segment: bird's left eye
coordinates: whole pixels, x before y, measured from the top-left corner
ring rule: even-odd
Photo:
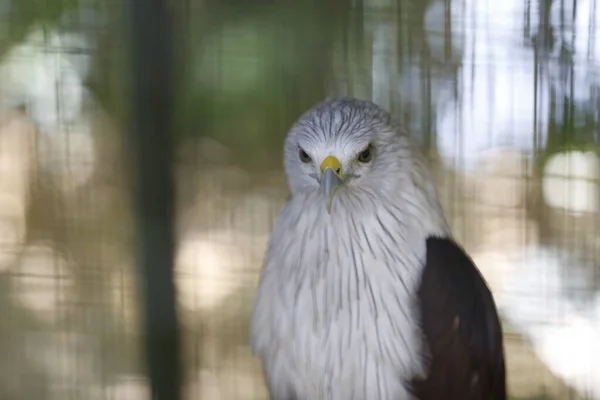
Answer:
[[[357,158],[359,162],[363,163],[367,163],[371,161],[373,153],[372,145],[369,144],[365,149],[360,152]]]

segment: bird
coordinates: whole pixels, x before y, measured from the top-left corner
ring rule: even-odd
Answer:
[[[250,348],[260,361],[270,400],[405,400],[470,399],[505,400],[507,395],[502,328],[492,293],[472,260],[453,237],[424,156],[415,142],[390,113],[371,101],[345,97],[324,99],[304,113],[290,128],[283,146],[283,164],[291,195],[275,220],[260,275],[250,321]]]

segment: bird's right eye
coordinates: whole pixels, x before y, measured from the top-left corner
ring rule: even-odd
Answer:
[[[310,163],[312,160],[308,153],[301,148],[299,148],[299,156],[300,160],[304,163]]]

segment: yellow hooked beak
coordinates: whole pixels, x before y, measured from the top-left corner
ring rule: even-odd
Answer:
[[[344,182],[342,172],[342,165],[338,158],[330,155],[323,160],[320,166],[321,174],[321,187],[327,199],[327,209],[328,213],[331,213],[332,200],[338,187]]]

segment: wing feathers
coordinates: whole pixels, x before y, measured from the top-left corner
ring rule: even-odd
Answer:
[[[427,258],[419,291],[422,325],[431,358],[429,373],[427,379],[412,382],[417,397],[422,400],[453,399],[467,399],[506,400],[505,368],[501,326],[493,298],[483,278],[471,260],[461,248],[449,238],[428,238],[427,243]]]

